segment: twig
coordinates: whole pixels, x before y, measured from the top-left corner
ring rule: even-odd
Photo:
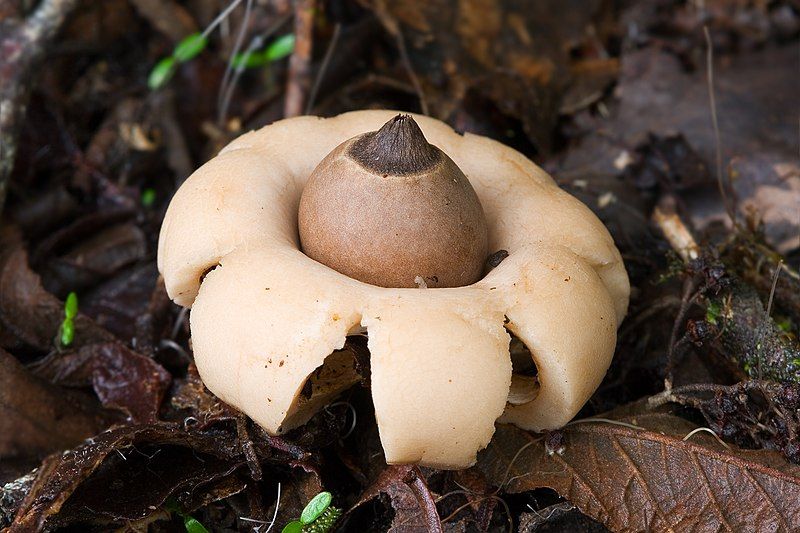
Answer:
[[[305,107],[304,103],[311,83],[310,66],[313,43],[313,16],[315,4],[315,0],[294,0],[295,13],[294,18],[295,47],[289,62],[289,71],[284,106],[284,117],[291,117],[300,115]]]
[[[730,450],[730,446],[721,439],[714,431],[709,428],[705,427],[698,427],[687,434],[682,440],[687,442],[691,437],[700,432],[705,432],[709,433],[715,437],[715,439],[727,449]]]
[[[236,417],[236,427],[238,440],[251,472],[251,477],[256,480],[262,479],[262,471],[260,463],[252,441],[247,430],[247,418],[243,415]]]
[[[247,61],[254,52],[263,45],[264,41],[288,21],[290,15],[284,15],[262,33],[253,38],[244,53],[240,64],[235,70],[232,78],[228,84],[219,106],[217,122],[220,127],[224,125],[232,97],[239,80],[246,67]]]
[[[726,211],[733,225],[736,226],[737,223],[734,209],[730,202],[727,194],[723,176],[723,166],[720,134],[716,106],[716,102],[714,86],[713,53],[713,46],[708,25],[703,28],[706,43],[707,81],[711,116],[715,142],[717,184]]]
[[[228,7],[223,10],[206,28],[202,33],[202,37],[208,37],[223,21],[227,20],[227,18],[234,9],[240,4],[242,0],[233,0]]]
[[[422,114],[429,115],[429,108],[420,82],[414,70],[409,57],[402,32],[395,18],[390,15],[386,6],[385,0],[379,0],[374,3],[373,9],[380,20],[382,24],[395,40],[404,67],[415,91],[418,97]]]
[[[647,404],[650,409],[656,408],[668,403],[681,403],[678,395],[695,392],[706,392],[715,393],[725,387],[715,384],[711,384],[701,383],[699,384],[693,384],[677,387],[670,390],[666,390],[659,393],[648,398]]]
[[[699,293],[694,293],[697,284],[693,278],[687,278],[684,283],[681,301],[681,305],[673,323],[668,347],[665,384],[665,389],[668,390],[672,388],[673,378],[673,371],[675,364],[675,349],[678,344],[678,334],[689,310],[696,299]]]
[[[783,263],[783,259],[780,259],[776,268],[773,276],[771,288],[766,309],[767,316],[770,316],[777,284],[782,268]]]
[[[395,37],[402,61],[411,82],[417,94],[419,101],[421,110],[423,115],[429,115],[429,110],[426,98],[419,80],[409,58],[405,43],[405,40],[399,28],[395,36]]]
[[[225,96],[228,91],[228,85],[234,73],[234,66],[233,68],[234,59],[239,52],[243,43],[252,10],[253,0],[246,0],[245,9],[237,36],[227,64],[219,90],[217,102],[219,111],[218,114],[218,123],[221,124],[224,117],[222,104]]]
[[[333,34],[330,41],[324,57],[319,69],[309,96],[305,111],[306,115],[311,114],[315,100],[323,78],[333,56],[337,44],[340,37],[342,27],[341,23],[337,23],[334,28]]]
[[[695,259],[699,256],[699,248],[693,236],[688,228],[676,212],[674,198],[670,197],[665,197],[655,208],[652,215],[653,222],[658,226],[671,246],[680,256],[685,263]]]
[[[6,19],[0,23],[0,47],[3,51],[3,67],[0,71],[0,211],[5,198],[8,179],[13,169],[20,126],[24,118],[32,77],[45,54],[49,44],[55,37],[67,16],[78,5],[78,0],[42,0],[34,11],[22,23]]]

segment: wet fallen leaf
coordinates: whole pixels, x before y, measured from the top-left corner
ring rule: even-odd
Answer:
[[[2,336],[6,348],[12,348],[19,344],[47,353],[53,348],[56,335],[63,318],[63,303],[43,288],[39,276],[31,270],[28,264],[27,253],[22,248],[18,237],[11,231],[5,231],[0,240],[1,251],[0,256],[0,328],[7,334]],[[95,324],[91,319],[79,313],[74,321],[76,333],[73,346],[78,347],[87,343],[113,340],[113,335]]]
[[[88,396],[64,390],[32,375],[11,355],[0,348],[0,459],[7,460],[17,456],[35,457],[71,447],[99,431],[110,418]]]
[[[76,387],[91,385],[104,406],[118,409],[124,412],[135,422],[155,421],[165,393],[171,381],[171,376],[166,370],[153,360],[135,352],[117,342],[87,344],[75,351],[62,354],[56,354],[45,359],[36,366],[37,374],[55,383]]]
[[[521,513],[518,533],[605,533],[610,531],[599,523],[581,513],[571,503],[558,503],[537,511]]]
[[[800,522],[800,510],[796,504],[800,496],[800,468],[786,462],[775,452],[726,449],[708,434],[698,434],[686,441],[682,439],[695,427],[685,420],[669,414],[638,414],[617,421],[629,426],[603,422],[574,423],[560,431],[563,436],[563,449],[555,450],[546,446],[546,439],[509,426],[500,426],[487,450],[480,455],[478,466],[494,484],[513,494],[543,487],[551,487],[585,513],[615,531],[789,531]]]
[[[143,264],[125,269],[81,298],[81,312],[92,318],[99,325],[111,332],[119,338],[127,341],[135,338],[137,350],[144,353],[142,344],[153,341],[143,336],[152,336],[154,332],[142,331],[142,327],[151,319],[149,305],[159,275],[154,264]]]
[[[202,485],[227,477],[242,465],[241,461],[218,460],[212,456],[204,456],[193,452],[190,448],[166,444],[155,446],[132,446],[108,457],[104,464],[75,491],[60,512],[57,522],[67,524],[75,522],[95,521],[99,518],[111,521],[140,519],[152,513],[154,507],[160,507],[171,496],[179,492],[202,492]]]
[[[163,488],[152,491],[157,499],[164,498],[188,482],[213,479],[228,472],[234,463],[243,462],[243,457],[232,433],[222,430],[188,433],[183,431],[179,425],[161,423],[147,425],[117,427],[102,433],[73,450],[48,457],[40,468],[33,486],[17,512],[9,532],[24,532],[41,529],[50,517],[57,514],[79,489],[105,462],[111,454],[117,454],[117,460],[108,467],[113,470],[124,461],[134,459],[148,462],[156,459],[153,455],[159,447],[172,447],[195,471],[185,472],[169,468],[169,461],[159,467],[171,471],[175,484],[170,491],[168,480],[152,481]],[[126,480],[115,477],[112,470],[108,475],[132,491],[121,493],[109,492],[108,483],[101,485],[100,499],[107,498],[109,502],[97,501],[91,504],[107,511],[115,505],[125,505],[126,499],[131,503],[125,514],[139,516],[156,510],[149,507],[152,503],[145,503],[149,489],[144,491],[134,483],[126,485]],[[203,455],[215,458],[223,463],[216,465],[203,463]],[[80,511],[83,504],[77,502],[74,513]],[[198,461],[190,459],[196,454],[201,454]],[[183,448],[185,452],[178,453],[177,448]],[[94,493],[90,486],[85,490]],[[146,469],[146,462],[140,468]],[[270,457],[268,452],[263,457]]]
[[[292,469],[290,476],[281,482],[281,499],[277,515],[276,523],[281,526],[299,518],[303,510],[310,501],[323,490],[323,484],[318,472],[312,471],[305,471],[301,468]],[[273,516],[275,512],[275,502],[267,512],[267,516]]]
[[[450,528],[444,529],[435,504],[435,495],[428,489],[426,481],[418,467],[412,466],[396,466],[390,465],[385,468],[375,481],[361,496],[358,501],[348,513],[383,494],[389,497],[394,514],[389,531],[400,533],[417,531],[440,532],[444,530],[450,531]]]

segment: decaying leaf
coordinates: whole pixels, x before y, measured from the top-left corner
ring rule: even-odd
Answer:
[[[0,255],[0,328],[7,334],[0,337],[9,340],[4,340],[5,348],[13,348],[19,344],[45,352],[52,348],[60,325],[63,319],[63,303],[43,288],[38,275],[29,268],[26,253],[17,237],[6,231],[0,240],[2,247]],[[86,316],[79,314],[75,319],[75,347],[91,342],[114,340],[112,335],[98,326]]]
[[[0,460],[19,456],[40,457],[45,454],[71,447],[99,431],[110,418],[87,396],[66,391],[32,375],[11,355],[0,348]]]
[[[526,133],[536,145],[545,150],[550,149],[552,132],[563,103],[569,109],[579,108],[599,96],[616,75],[618,65],[617,60],[599,57],[572,64],[570,51],[584,45],[588,48],[601,47],[604,18],[608,5],[598,1],[552,0],[533,2],[470,0],[466,1],[440,0],[426,2],[374,0],[368,3],[390,33],[398,39],[398,46],[408,49],[410,66],[423,81],[422,92],[431,105],[433,115],[448,120],[470,90],[480,93],[504,113],[521,120]],[[566,101],[562,101],[565,92],[570,86]],[[575,79],[582,81],[573,85]]]
[[[281,481],[281,499],[276,520],[276,524],[285,524],[293,520],[297,520],[308,502],[323,490],[323,484],[318,472],[311,469],[305,469],[301,467],[293,470],[291,476]],[[276,501],[266,513],[269,517],[274,516]]]
[[[500,426],[491,444],[479,459],[479,467],[493,483],[514,494],[542,487],[552,488],[588,515],[615,531],[791,531],[800,521],[800,509],[796,504],[800,496],[800,468],[786,462],[775,452],[727,449],[709,435],[700,433],[684,441],[694,426],[683,419],[667,414],[642,414],[623,418],[616,423],[584,421],[575,422],[560,431],[561,446],[554,448],[546,443],[554,439],[533,435],[509,426]]]
[[[53,455],[46,459],[40,468],[33,486],[17,513],[10,532],[23,532],[41,529],[52,516],[62,512],[71,520],[87,518],[87,513],[118,517],[141,517],[153,512],[169,495],[188,484],[202,483],[228,475],[235,466],[244,462],[243,454],[232,432],[221,429],[187,433],[179,425],[160,423],[145,425],[117,427],[102,433],[73,450]],[[259,448],[260,457],[278,462],[287,460],[286,456],[266,448]],[[119,471],[127,472],[126,476],[116,476]],[[111,476],[102,483],[103,476]],[[171,467],[182,463],[182,468]],[[138,472],[150,468],[151,472]],[[157,459],[164,452],[164,459]]]
[[[782,451],[787,460],[800,465],[800,384],[787,382],[782,384],[772,381],[751,380],[729,386],[717,385],[692,385],[667,392],[653,398],[656,403],[669,401],[700,410],[709,426],[716,434],[745,448],[758,448]]]
[[[353,510],[383,494],[389,497],[394,514],[389,531],[396,532],[408,532],[421,531],[435,532],[450,531],[450,528],[444,528],[436,508],[435,497],[428,488],[425,478],[419,468],[415,466],[394,466],[390,465],[381,473],[375,481],[361,496],[353,508]]]
[[[36,366],[37,374],[53,382],[76,387],[91,385],[104,406],[122,410],[135,422],[155,421],[162,400],[171,380],[170,374],[156,362],[127,348],[119,342],[109,342],[84,345],[75,351],[49,356]]]
[[[692,72],[687,72],[677,55],[653,46],[623,55],[613,111],[608,115],[580,117],[587,134],[576,148],[567,152],[556,168],[556,176],[570,181],[574,179],[624,195],[629,192],[618,178],[631,175],[629,166],[638,166],[637,153],[652,151],[660,145],[650,134],[683,136],[686,147],[697,153],[686,159],[704,166],[684,165],[669,169],[683,184],[683,197],[694,224],[702,229],[714,222],[728,222],[716,181],[716,139],[711,117],[705,60],[698,60]],[[716,57],[714,69],[716,114],[718,118],[723,178],[731,184],[729,196],[738,198],[737,206],[741,215],[754,217],[764,222],[767,240],[782,253],[800,246],[800,213],[796,208],[800,200],[800,178],[797,151],[797,114],[786,110],[796,109],[796,50],[790,47],[771,47],[732,58]]]

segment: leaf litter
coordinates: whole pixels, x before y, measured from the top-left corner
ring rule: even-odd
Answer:
[[[544,2],[532,8],[513,2],[319,2],[311,70],[318,78],[307,108],[322,115],[375,106],[428,112],[459,129],[491,136],[530,155],[598,213],[610,229],[626,260],[633,287],[632,301],[607,378],[576,421],[557,431],[534,435],[503,424],[472,470],[449,472],[384,464],[370,399],[368,355],[362,337],[347,340],[362,380],[304,427],[274,438],[206,391],[192,363],[186,315],[169,302],[154,264],[159,222],[176,185],[236,134],[280,118],[295,81],[281,58],[246,72],[235,82],[225,121],[213,103],[238,31],[210,33],[203,52],[174,67],[171,81],[152,94],[147,87],[148,70],[200,27],[242,24],[241,6],[215,22],[220,7],[204,0],[191,4],[113,1],[83,6],[66,22],[56,42],[61,51],[38,72],[30,91],[29,124],[16,132],[16,153],[0,241],[0,527],[15,531],[130,528],[163,531],[185,528],[185,516],[211,529],[273,531],[299,516],[310,500],[324,489],[345,512],[338,530],[485,531],[796,530],[800,451],[798,334],[800,330],[800,202],[796,86],[800,12],[792,2],[640,2]],[[254,4],[245,32],[249,37],[307,39],[290,33],[291,6]],[[698,259],[683,262],[651,216],[666,205],[697,243]],[[56,341],[67,294],[79,295],[73,342],[66,348]],[[716,132],[711,121],[705,27],[711,40]],[[735,211],[733,222],[719,193],[717,153],[723,163],[722,182]],[[120,39],[135,39],[146,46],[120,47]]]

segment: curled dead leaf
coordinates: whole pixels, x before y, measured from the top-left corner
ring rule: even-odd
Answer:
[[[681,418],[667,414],[643,414],[610,421],[577,421],[563,429],[563,449],[548,454],[545,437],[533,435],[510,426],[499,426],[492,442],[479,458],[478,466],[491,482],[510,493],[519,493],[543,487],[550,487],[577,506],[581,511],[615,531],[791,531],[800,521],[800,508],[795,504],[800,498],[800,467],[788,463],[776,452],[727,449],[711,436],[699,433],[687,441],[682,440],[695,426]]]

